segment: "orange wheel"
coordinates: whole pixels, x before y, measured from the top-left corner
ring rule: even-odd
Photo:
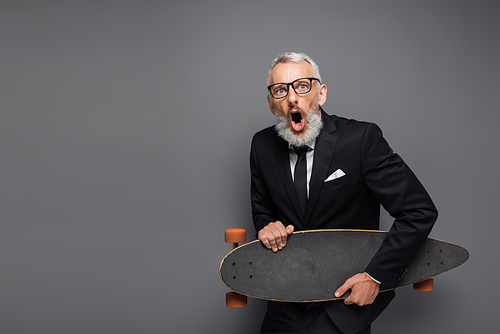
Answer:
[[[433,284],[433,278],[430,278],[425,280],[414,284],[413,286],[415,290],[420,291],[432,291],[434,287]]]
[[[245,229],[237,228],[234,228],[230,229],[226,229],[225,232],[225,241],[228,243],[241,243],[246,241],[246,233]]]
[[[234,308],[241,308],[246,306],[247,304],[247,297],[243,295],[239,294],[235,292],[230,292],[226,293],[226,303],[227,307]]]

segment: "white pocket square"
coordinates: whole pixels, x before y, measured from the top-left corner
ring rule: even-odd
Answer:
[[[346,175],[341,169],[338,169],[328,177],[324,182],[326,182],[334,180],[343,176]]]

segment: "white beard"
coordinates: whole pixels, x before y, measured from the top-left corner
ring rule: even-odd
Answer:
[[[289,143],[291,145],[297,147],[301,147],[305,146],[316,138],[319,134],[323,126],[323,124],[320,113],[318,113],[319,107],[318,110],[310,110],[306,117],[307,125],[307,129],[302,137],[298,137],[293,131],[290,127],[289,122],[290,122],[289,118],[281,116],[276,113],[276,123],[275,128],[279,136]]]

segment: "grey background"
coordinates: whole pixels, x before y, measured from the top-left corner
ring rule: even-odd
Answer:
[[[416,293],[410,288],[400,289],[397,298],[373,325],[373,333],[495,332],[500,294],[495,283],[499,275],[498,250],[499,149],[500,7],[497,1],[185,1],[181,2],[163,1],[2,1],[0,5],[0,196],[0,333],[257,333],[266,303],[252,299],[246,309],[226,309],[223,296],[228,290],[218,277],[218,263],[231,247],[223,242],[223,229],[243,226],[253,235],[249,199],[249,147],[252,134],[274,122],[265,100],[265,76],[270,63],[277,54],[290,50],[306,52],[317,61],[329,90],[326,112],[379,123],[394,150],[404,158],[428,189],[441,214],[431,236],[466,246],[472,255],[466,264],[436,278],[434,293]],[[383,214],[383,227],[387,229],[391,221]]]

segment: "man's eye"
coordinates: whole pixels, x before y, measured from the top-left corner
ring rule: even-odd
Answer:
[[[304,91],[304,90],[308,90],[309,88],[309,84],[304,82],[300,82],[302,83],[299,83],[295,86],[297,90]]]
[[[282,95],[286,93],[286,88],[282,86],[280,87],[276,87],[274,91],[274,94],[278,95]]]

